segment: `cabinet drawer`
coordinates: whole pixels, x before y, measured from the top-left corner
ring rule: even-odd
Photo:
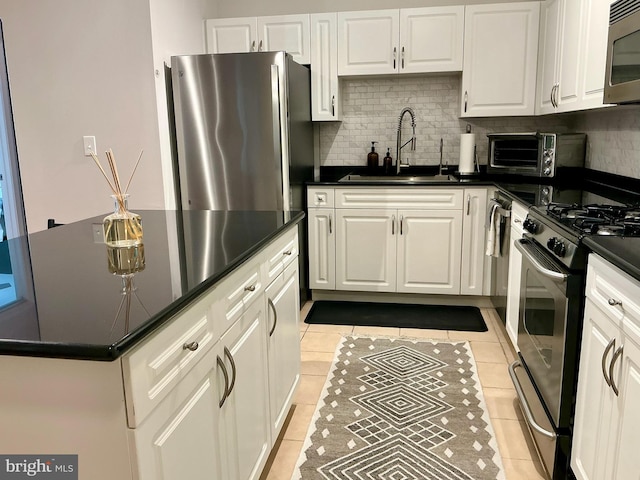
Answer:
[[[244,308],[257,298],[262,295],[264,288],[261,272],[261,262],[256,258],[252,258],[249,262],[241,267],[223,281],[219,288],[220,291],[219,300],[214,308],[216,319],[215,318],[217,333],[222,334],[242,315]]]
[[[336,188],[335,193],[335,200],[336,208],[374,208],[435,209],[440,210],[449,209],[462,210],[464,192],[463,189],[440,188],[436,187],[430,188],[412,188]]]
[[[628,333],[640,340],[640,283],[619,269],[595,254],[590,254],[588,262],[586,296],[596,304],[603,312]]]
[[[523,232],[523,222],[528,212],[528,209],[522,205],[516,202],[512,202],[511,221],[511,227],[517,229],[520,237]]]
[[[217,340],[211,314],[211,308],[217,297],[217,290],[212,290],[187,309],[179,314],[160,330],[131,352],[123,357],[122,362],[128,423],[130,428],[136,428],[147,416],[169,393],[181,379],[185,377],[214,344]]]
[[[291,263],[298,257],[299,252],[297,228],[293,228],[286,232],[280,237],[274,241],[274,244],[268,247],[263,258],[265,269],[265,282],[267,286]]]
[[[334,188],[323,188],[311,187],[307,189],[307,203],[308,207],[319,207],[334,208]]]

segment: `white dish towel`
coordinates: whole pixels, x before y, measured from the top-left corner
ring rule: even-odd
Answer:
[[[492,200],[489,202],[488,221],[488,229],[485,256],[500,257],[501,255],[501,247],[500,243],[501,235],[501,229],[502,217],[499,212],[500,204],[496,201]]]

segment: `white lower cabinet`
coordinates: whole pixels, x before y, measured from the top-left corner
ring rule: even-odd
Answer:
[[[458,294],[481,295],[483,291],[484,265],[484,248],[487,188],[470,189],[413,187],[409,188],[340,188],[310,187],[308,191],[308,203],[315,206],[321,200],[322,208],[309,208],[309,239],[310,285],[312,289],[354,291],[432,294]]]
[[[404,293],[455,294],[460,293],[460,276],[462,232],[462,212],[453,210],[402,210],[397,213],[399,222],[396,259],[397,271],[397,291]]]
[[[252,304],[238,321],[220,340],[220,347],[227,374],[225,399],[219,411],[219,441],[224,452],[222,478],[231,478],[239,480],[251,480],[259,478],[261,471],[267,460],[271,444],[268,369],[266,343],[266,319],[263,301],[257,300]]]
[[[510,225],[508,231],[504,233],[509,236],[510,244],[508,266],[508,273],[506,315],[506,329],[513,346],[517,350],[518,323],[520,307],[520,296],[522,255],[518,249],[514,247],[514,242],[521,238],[523,234],[523,222],[527,214],[527,209],[521,204],[514,201],[512,205]]]
[[[640,442],[640,415],[637,408],[640,403],[640,291],[640,282],[630,277],[598,256],[591,254],[589,258],[586,300],[576,403],[575,423],[571,461],[571,467],[578,480],[625,480],[638,477],[640,469],[640,457],[637,453],[637,447]]]
[[[298,273],[298,263],[294,261],[280,274],[266,290],[268,351],[271,434],[274,441],[283,425],[293,401],[293,397],[300,380],[300,367],[299,318],[300,306]]]

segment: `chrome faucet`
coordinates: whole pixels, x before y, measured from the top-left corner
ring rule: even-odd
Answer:
[[[401,112],[398,119],[397,136],[396,163],[396,173],[400,173],[401,166],[408,166],[408,160],[406,165],[402,165],[400,156],[402,148],[404,148],[407,144],[411,143],[411,151],[415,151],[416,143],[416,138],[415,131],[416,125],[415,118],[415,114],[412,108],[406,106]],[[402,129],[403,117],[408,112],[411,118],[412,134],[412,138],[403,144],[402,143]]]

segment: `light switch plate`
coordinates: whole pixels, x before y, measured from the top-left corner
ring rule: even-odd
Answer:
[[[90,156],[93,154],[97,154],[96,147],[96,141],[95,136],[83,136],[84,154],[86,156]]]
[[[97,224],[92,224],[92,234],[94,243],[104,243],[104,235],[103,226],[102,222]]]

